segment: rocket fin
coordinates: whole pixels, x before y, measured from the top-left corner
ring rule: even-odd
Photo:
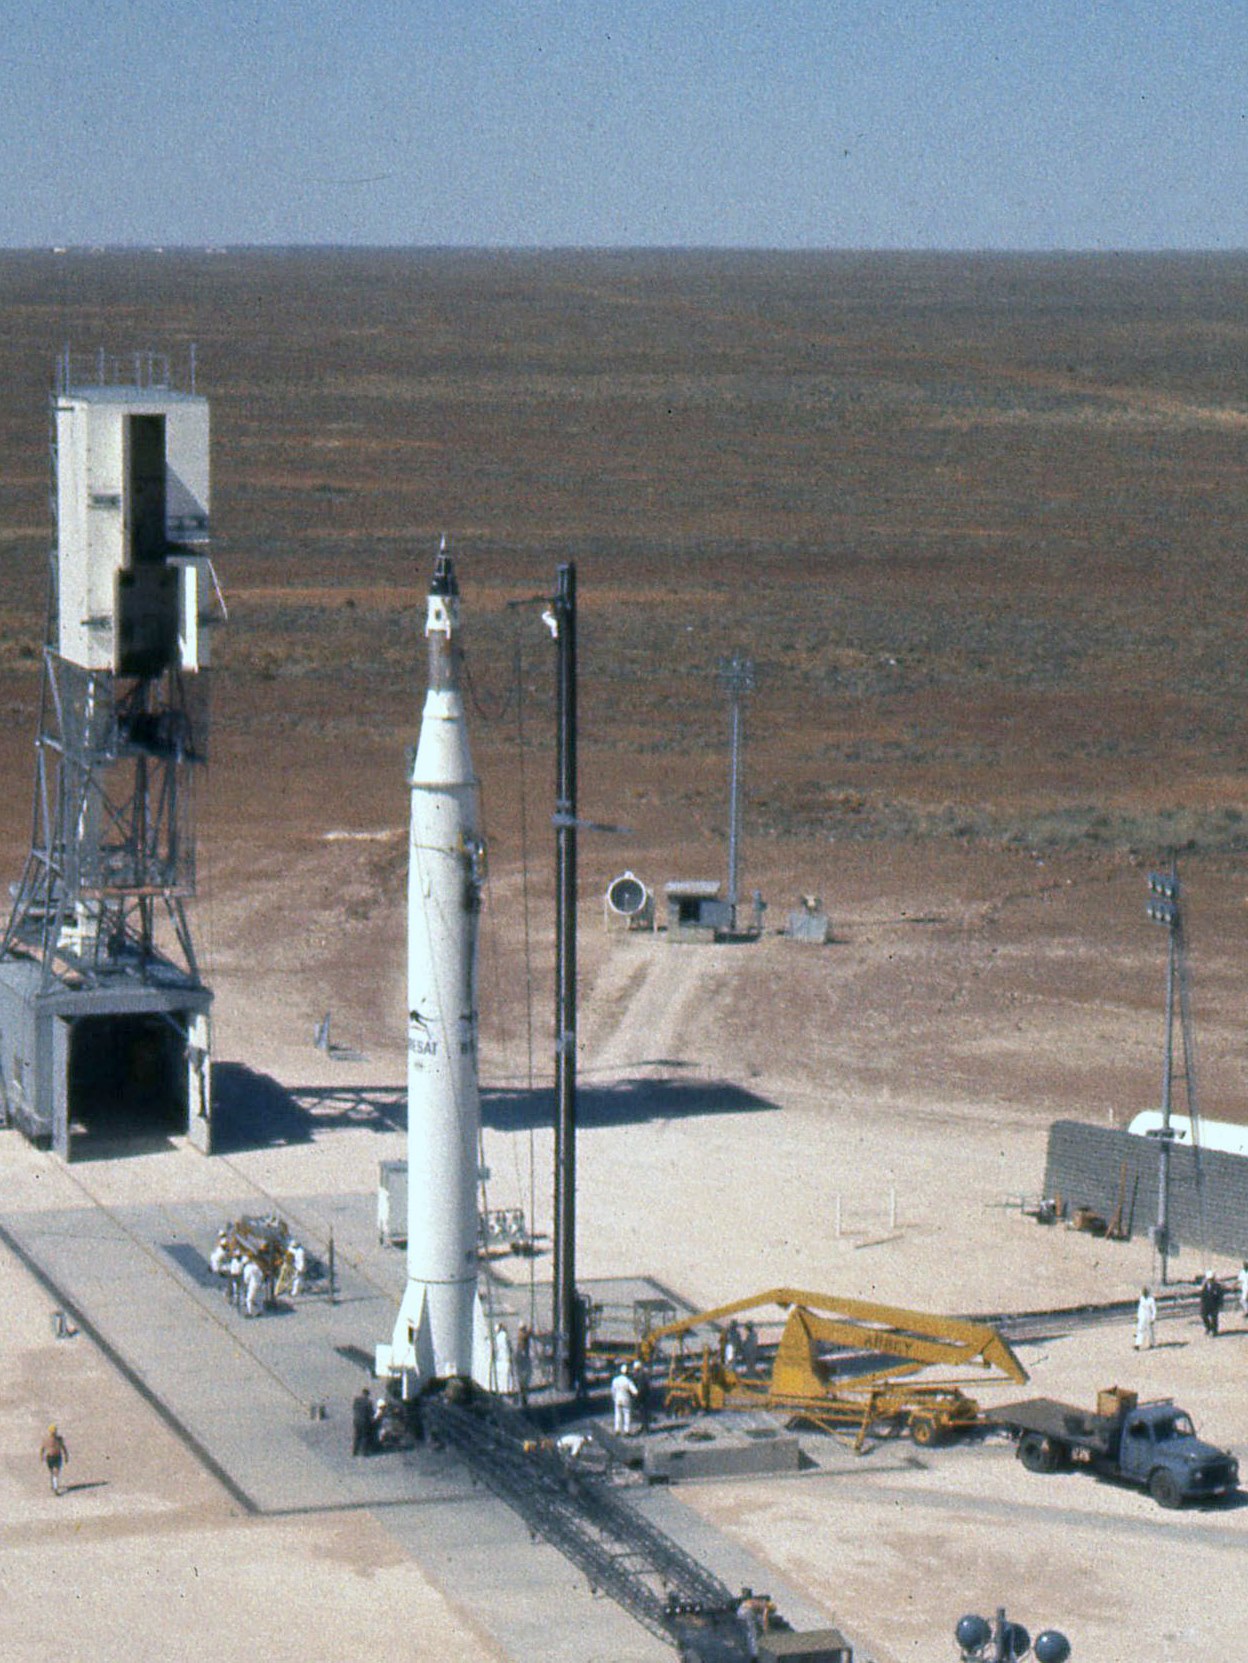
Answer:
[[[427,1293],[421,1284],[409,1283],[397,1320],[391,1345],[376,1346],[376,1374],[383,1378],[406,1374],[422,1381],[432,1380],[437,1375]]]

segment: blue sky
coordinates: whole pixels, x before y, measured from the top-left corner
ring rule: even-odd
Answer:
[[[1219,248],[1248,246],[1248,6],[1241,0],[946,0],[436,0],[42,0],[7,15],[0,68],[0,246],[74,243],[701,246],[900,248]]]

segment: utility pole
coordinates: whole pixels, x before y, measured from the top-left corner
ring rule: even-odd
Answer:
[[[575,1256],[576,1210],[576,1028],[577,750],[576,575],[574,563],[558,566],[558,586],[548,618],[555,636],[557,665],[556,706],[557,719],[555,828],[556,832],[556,921],[554,1246],[552,1331],[555,1386],[563,1391],[578,1389],[583,1375],[585,1334],[579,1316]]]
[[[739,833],[740,811],[742,734],[742,704],[745,697],[755,687],[755,672],[752,660],[735,653],[732,658],[720,662],[719,678],[728,695],[730,703],[730,768],[729,793],[728,884],[727,902],[730,910],[730,928],[733,935],[738,933]]]

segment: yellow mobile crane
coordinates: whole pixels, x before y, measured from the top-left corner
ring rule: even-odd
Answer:
[[[1011,1348],[991,1325],[838,1296],[779,1287],[687,1316],[652,1329],[638,1345],[637,1357],[648,1366],[665,1340],[678,1342],[667,1379],[665,1404],[678,1412],[754,1407],[778,1410],[831,1432],[854,1431],[854,1449],[861,1450],[873,1428],[907,1429],[916,1443],[929,1444],[980,1422],[979,1405],[960,1390],[961,1382],[917,1383],[901,1378],[931,1366],[964,1367],[976,1363],[1022,1385],[1029,1377]],[[684,1339],[692,1333],[774,1306],[789,1313],[770,1362],[726,1355],[726,1330],[704,1341],[697,1361],[685,1357]],[[843,1355],[833,1358],[821,1354],[821,1348],[838,1347]]]

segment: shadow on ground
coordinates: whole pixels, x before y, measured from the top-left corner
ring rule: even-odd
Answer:
[[[226,1154],[252,1149],[312,1142],[320,1134],[357,1126],[382,1133],[406,1128],[406,1092],[404,1087],[319,1086],[289,1087],[240,1063],[218,1063],[214,1069],[214,1151]],[[777,1110],[775,1102],[729,1082],[637,1078],[609,1084],[582,1083],[577,1089],[577,1122],[584,1129],[707,1115]],[[485,1089],[482,1094],[483,1125],[494,1130],[527,1130],[552,1126],[555,1113],[552,1088]]]
[[[318,1135],[350,1127],[363,1127],[380,1133],[403,1129],[406,1123],[405,1090],[398,1087],[317,1086],[292,1088],[241,1063],[217,1063],[213,1072],[214,1152],[226,1154],[252,1149],[312,1142]]]
[[[732,1082],[700,1080],[656,1079],[641,1077],[605,1084],[579,1083],[576,1095],[578,1127],[601,1128],[698,1116],[779,1110],[776,1103]],[[553,1126],[555,1100],[552,1088],[496,1089],[482,1092],[482,1118],[484,1126],[497,1130],[525,1130]]]

